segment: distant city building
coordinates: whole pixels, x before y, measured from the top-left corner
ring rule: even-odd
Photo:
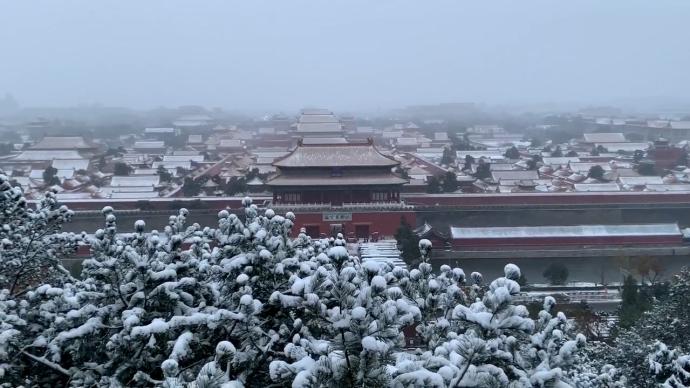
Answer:
[[[135,152],[143,153],[158,154],[163,154],[166,152],[167,148],[164,141],[138,141],[134,144],[133,148]]]
[[[330,111],[325,109],[303,109],[296,125],[295,134],[301,137],[322,136],[330,137],[335,136],[342,135],[343,131],[343,126],[339,119]]]
[[[11,158],[10,161],[24,162],[45,161],[51,161],[57,159],[81,159],[83,158],[77,150],[26,150]]]
[[[627,141],[623,133],[586,133],[582,136],[584,137],[584,142],[590,144],[594,145],[598,143],[602,144],[609,143],[623,143]]]
[[[207,115],[199,114],[194,115],[188,115],[182,116],[178,118],[173,122],[173,126],[178,129],[185,130],[183,131],[198,130],[209,131],[213,129],[214,125],[214,119]]]
[[[276,128],[278,130],[284,130],[286,131],[290,129],[291,121],[290,117],[286,115],[282,114],[276,114],[271,117],[268,121],[272,127]]]
[[[180,130],[175,128],[145,128],[144,135],[148,138],[156,140],[169,141],[173,139],[180,134]]]
[[[204,141],[203,135],[199,134],[190,134],[187,140],[187,144],[196,146],[200,146],[203,145]]]
[[[243,151],[245,148],[244,141],[237,139],[221,139],[216,148],[219,151],[224,151],[228,152],[233,151]]]
[[[93,152],[97,150],[98,146],[85,141],[83,137],[79,136],[45,136],[42,140],[30,147],[31,150],[74,150],[82,152]]]
[[[354,132],[357,130],[357,126],[356,121],[354,116],[349,115],[345,115],[340,118],[343,128],[346,132]]]
[[[501,134],[505,133],[505,129],[498,125],[475,125],[469,128],[465,131],[469,134],[482,135],[492,135]]]

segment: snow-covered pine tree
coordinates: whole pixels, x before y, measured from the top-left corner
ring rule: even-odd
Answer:
[[[421,256],[420,263],[417,268],[410,271],[395,271],[396,283],[402,290],[407,300],[420,309],[422,315],[420,321],[415,323],[415,329],[422,341],[424,349],[433,349],[444,339],[450,327],[449,320],[452,320],[452,310],[459,304],[468,304],[477,297],[481,288],[477,285],[469,288],[469,296],[464,292],[466,278],[464,271],[459,268],[452,269],[446,265],[440,266],[441,273],[437,276],[433,271],[431,265],[428,261],[431,247],[431,242],[425,238],[419,241],[419,249]]]
[[[649,372],[660,385],[665,388],[676,388],[687,387],[690,383],[690,355],[680,355],[677,350],[669,349],[664,343],[656,342],[653,351],[648,357]]]
[[[261,308],[261,304],[249,295],[243,296],[231,310],[222,308],[217,285],[208,279],[215,249],[211,250],[207,236],[213,234],[212,230],[186,224],[187,211],[183,208],[177,216],[172,216],[163,232],[147,231],[144,221],[135,222],[135,233],[118,233],[115,213],[107,206],[104,211],[106,227],[97,231],[89,241],[92,248],[91,258],[85,261],[81,281],[65,282],[59,288],[46,284],[26,292],[20,299],[2,300],[0,311],[13,310],[18,325],[22,324],[24,329],[12,337],[12,342],[2,338],[0,357],[16,360],[3,366],[16,380],[31,385],[52,384],[65,380],[76,386],[103,385],[134,385],[162,381],[164,373],[160,365],[167,359],[174,360],[180,368],[182,378],[192,378],[219,341],[229,337],[228,330],[241,322],[246,326],[256,327],[254,316]],[[32,368],[40,363],[42,368]]]
[[[275,291],[288,289],[288,281],[292,270],[298,271],[301,267],[299,260],[307,257],[303,252],[311,248],[311,241],[303,236],[297,239],[294,248],[289,236],[295,216],[288,212],[284,218],[268,208],[261,216],[249,197],[242,200],[245,208],[244,222],[237,216],[226,211],[219,212],[219,228],[207,232],[216,245],[208,259],[204,262],[205,272],[212,281],[220,301],[220,306],[231,311],[242,311],[251,312],[253,318],[239,321],[229,329],[226,338],[238,347],[233,357],[232,370],[227,379],[256,386],[270,382],[268,366],[276,351],[288,340],[294,329],[289,324],[291,310],[272,300]]]
[[[0,231],[0,382],[14,385],[14,381],[21,381],[21,376],[26,370],[28,364],[20,362],[32,358],[41,359],[32,354],[27,338],[33,339],[35,334],[42,327],[53,325],[50,317],[42,316],[36,304],[27,298],[27,293],[52,294],[60,287],[71,279],[69,273],[61,264],[61,259],[75,252],[82,236],[71,233],[62,232],[63,225],[71,220],[74,212],[58,204],[54,192],[47,192],[34,208],[28,204],[20,187],[12,186],[6,176],[0,170],[0,220],[2,224]]]
[[[627,383],[625,377],[621,375],[620,371],[610,364],[606,364],[599,368],[594,367],[584,359],[581,358],[579,364],[570,372],[570,379],[574,388],[627,388]]]
[[[62,231],[63,224],[71,220],[73,213],[67,207],[59,205],[54,192],[47,192],[34,209],[27,202],[20,187],[11,185],[9,179],[0,171],[0,236],[0,289],[5,289],[12,295],[20,293],[30,286],[70,277],[68,272],[61,264],[61,259],[73,253],[76,249],[80,236]]]
[[[645,357],[637,366],[635,373],[631,373],[629,365],[621,364],[622,368],[617,368],[609,363],[599,367],[603,361],[599,358],[582,360],[572,377],[574,388],[611,388],[634,387],[683,388],[690,386],[690,355],[682,354],[677,350],[669,348],[664,343],[657,341],[652,346],[636,341],[631,346],[640,346],[641,350],[632,349],[628,346],[624,349],[616,349],[617,351],[624,350],[630,351],[636,361],[638,358],[638,353],[647,352]],[[595,343],[594,349],[588,349],[588,353],[595,354],[605,351],[612,351],[612,349]]]
[[[300,329],[300,321],[295,311],[297,296],[284,294],[291,289],[290,278],[297,273],[311,274],[314,260],[323,260],[323,255],[316,256],[322,249],[319,244],[314,244],[303,232],[293,241],[289,237],[295,215],[278,216],[269,208],[262,216],[249,198],[244,198],[244,219],[225,211],[219,212],[218,229],[204,229],[204,237],[215,246],[209,254],[205,254],[199,264],[200,272],[217,297],[216,307],[235,313],[237,318],[231,323],[223,324],[224,330],[217,339],[216,357],[206,364],[193,382],[199,386],[211,386],[224,381],[234,386],[262,386],[270,383],[268,363],[281,356],[280,351]],[[188,382],[193,379],[181,372],[184,366],[172,358],[162,363],[166,386]],[[146,376],[147,381],[157,383],[161,381]],[[223,368],[219,359],[221,352],[224,359]]]
[[[547,297],[536,321],[530,319],[526,307],[513,304],[513,299],[521,290],[516,281],[520,275],[520,270],[510,263],[505,269],[505,276],[495,280],[490,284],[483,297],[468,305],[459,304],[453,309],[447,322],[438,321],[450,326],[446,331],[442,343],[419,354],[400,352],[395,365],[392,369],[394,387],[416,387],[423,386],[446,387],[474,387],[479,386],[512,387],[545,387],[569,381],[568,372],[576,363],[576,353],[585,343],[584,336],[573,334],[570,324],[562,313],[553,316],[551,312],[555,302],[553,298]]]
[[[217,297],[200,269],[200,264],[210,253],[209,243],[204,239],[204,232],[198,224],[186,225],[187,209],[180,209],[178,215],[170,217],[168,224],[161,233],[155,230],[148,232],[144,221],[137,221],[134,226],[135,233],[118,235],[115,216],[112,208],[106,207],[103,212],[106,219],[105,229],[98,230],[91,241],[92,257],[84,262],[83,285],[97,290],[101,298],[93,301],[99,311],[97,324],[104,326],[108,340],[101,349],[106,353],[104,358],[84,362],[96,362],[100,367],[86,375],[85,379],[113,381],[122,384],[131,384],[132,379],[161,378],[161,372],[156,368],[167,358],[174,359],[184,366],[202,361],[215,346],[214,336],[224,322],[232,322],[234,313],[217,309]],[[203,355],[200,361],[195,355]]]
[[[589,359],[594,368],[600,368],[605,364],[614,365],[627,380],[627,387],[647,387],[655,385],[658,380],[646,369],[639,366],[647,364],[649,355],[656,352],[655,343],[660,342],[681,354],[687,353],[690,348],[690,313],[687,307],[690,303],[690,270],[684,268],[672,279],[668,295],[654,302],[651,309],[643,314],[641,318],[629,329],[621,330],[611,345],[599,344],[588,349]]]
[[[65,380],[77,385],[110,384],[130,384],[139,371],[154,371],[171,353],[173,357],[188,358],[187,350],[192,343],[202,348],[206,345],[213,349],[216,343],[205,344],[189,334],[190,329],[197,331],[212,317],[219,320],[213,307],[214,295],[210,289],[198,281],[197,256],[203,249],[196,238],[189,249],[183,250],[181,246],[184,240],[198,234],[198,224],[183,230],[186,211],[182,210],[178,216],[172,217],[163,234],[145,232],[145,224],[141,221],[136,222],[134,234],[117,234],[116,218],[111,208],[105,207],[106,228],[97,231],[89,240],[93,256],[85,262],[81,280],[66,283],[61,287],[42,286],[28,292],[21,302],[32,306],[22,316],[31,328],[25,339],[30,345],[32,353],[31,360],[52,367],[32,369],[25,380],[35,384]]]
[[[396,275],[403,276],[401,269],[394,270],[393,265],[373,263],[360,263],[358,259],[349,255],[341,234],[326,244],[322,242],[317,255],[310,260],[314,264],[313,269],[292,278],[290,291],[286,293],[275,293],[272,299],[284,303],[289,300],[299,317],[295,320],[297,332],[283,350],[284,360],[273,361],[270,366],[271,377],[275,380],[297,387],[315,387],[342,384],[346,386],[386,386],[390,382],[386,366],[393,361],[394,352],[404,343],[400,328],[420,319],[420,310],[406,301],[400,288],[389,286],[397,281]]]

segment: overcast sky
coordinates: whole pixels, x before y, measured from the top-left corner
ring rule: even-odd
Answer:
[[[12,92],[22,105],[62,106],[97,103],[138,108],[192,104],[238,109],[293,109],[308,105],[345,109],[361,109],[423,103],[476,101],[486,103],[572,101],[599,103],[622,98],[667,97],[690,100],[690,0],[474,1],[323,0],[227,1],[128,0],[108,1],[24,1],[0,0],[0,93]]]

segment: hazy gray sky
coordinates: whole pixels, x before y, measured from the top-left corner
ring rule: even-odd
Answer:
[[[490,102],[605,101],[610,99],[664,96],[688,100],[690,93],[690,0],[474,1],[313,0],[235,1],[120,0],[116,1],[28,1],[0,0],[0,93],[11,92],[24,105],[68,105],[95,103],[141,108],[194,104],[242,109],[249,108],[294,109],[308,104],[343,109],[387,107],[409,104],[466,101]]]

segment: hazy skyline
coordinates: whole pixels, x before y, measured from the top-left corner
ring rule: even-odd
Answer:
[[[690,102],[690,31],[686,28],[690,15],[689,1],[428,1],[260,1],[238,2],[216,1],[4,1],[0,2],[0,94],[10,92],[25,106],[65,106],[96,103],[135,108],[192,104],[237,109],[295,109],[306,105],[358,109],[388,108],[402,105],[462,101],[497,103],[572,102],[601,103],[624,99],[669,98]]]

